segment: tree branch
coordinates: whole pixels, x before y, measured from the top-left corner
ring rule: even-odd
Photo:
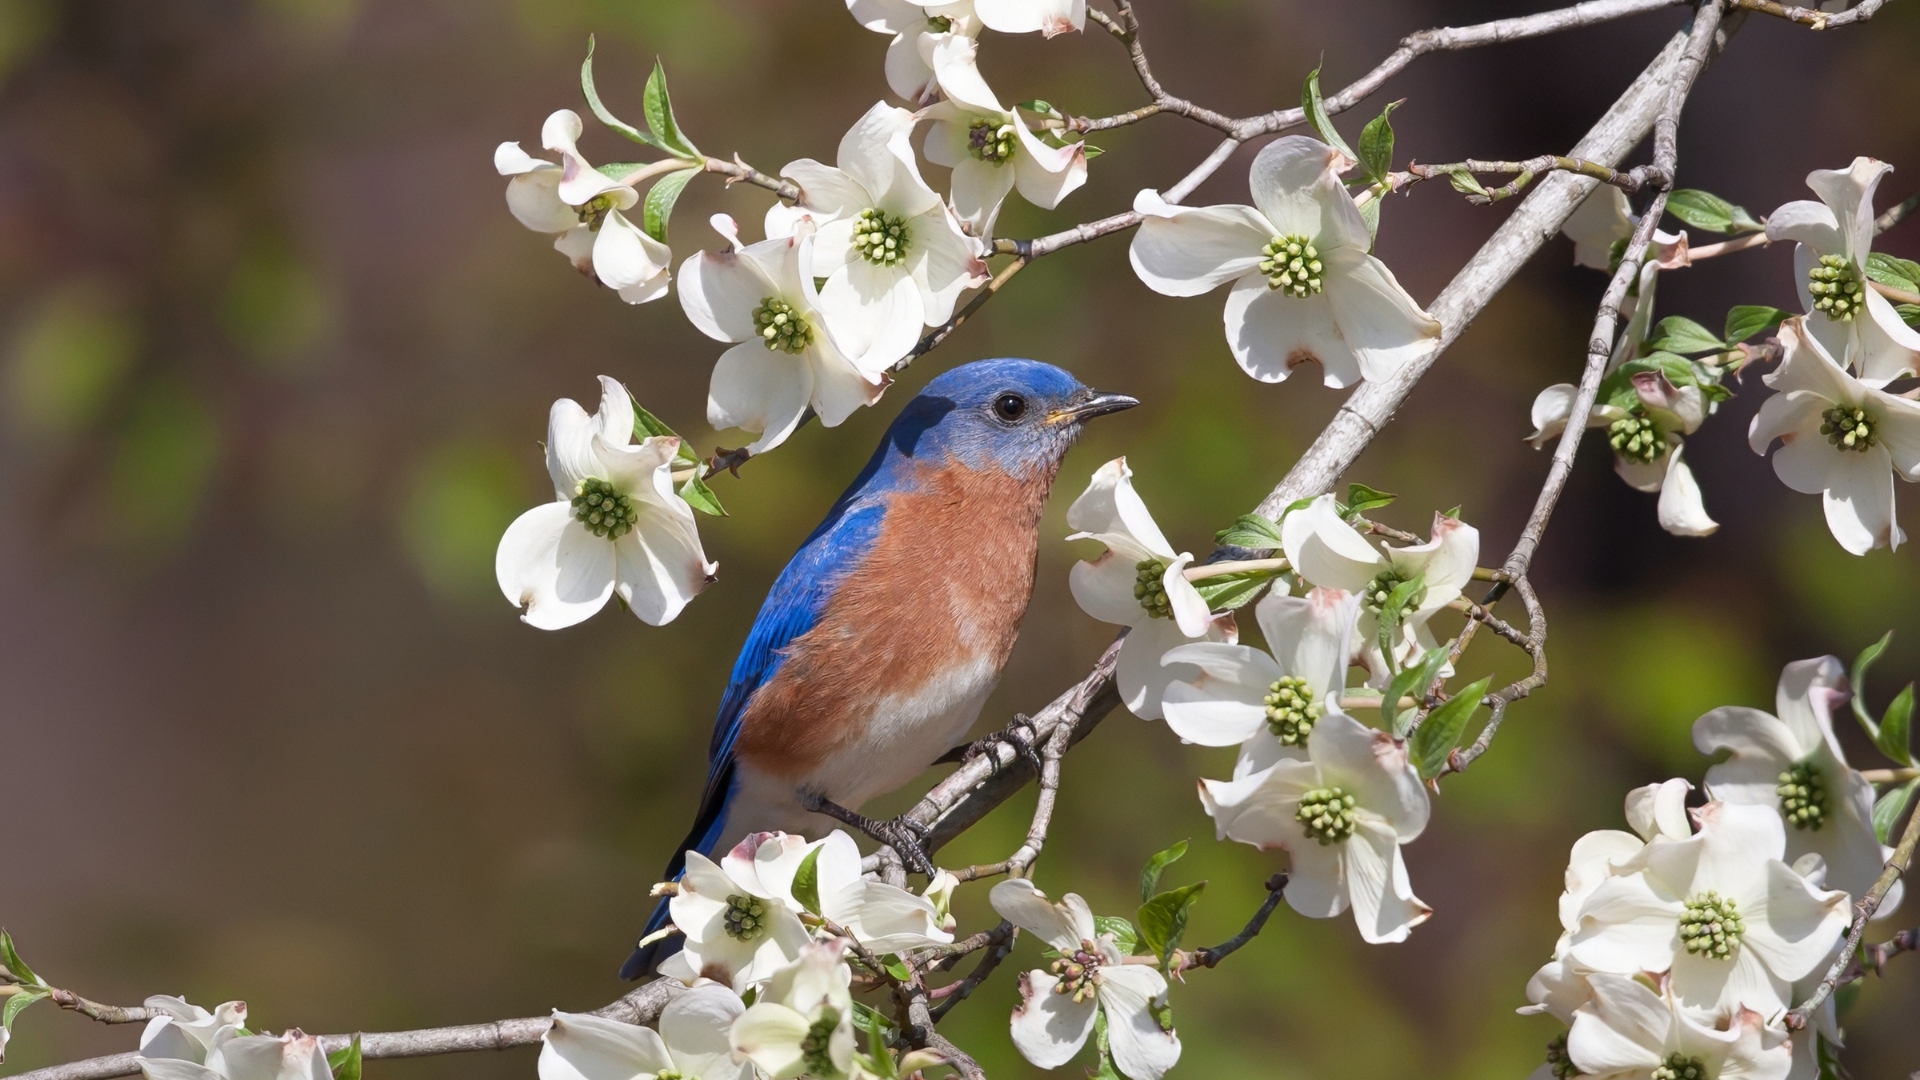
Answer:
[[[1199,949],[1183,956],[1175,969],[1176,973],[1197,968],[1212,968],[1257,936],[1281,901],[1288,881],[1288,873],[1277,872],[1264,884],[1269,894],[1242,930],[1231,939],[1217,946]]]
[[[1769,0],[1729,0],[1730,7],[1758,12],[1804,25],[1814,30],[1822,30],[1868,20],[1885,4],[1887,0],[1863,0],[1854,7],[1844,12],[1830,13],[1815,8],[1787,5]]]

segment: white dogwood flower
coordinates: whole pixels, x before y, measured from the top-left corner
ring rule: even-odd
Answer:
[[[855,1042],[852,1024],[854,1011],[850,991],[851,970],[844,961],[845,938],[806,945],[794,962],[772,973],[764,992],[732,1025],[731,1039],[735,1055],[761,1069],[772,1080],[787,1080],[804,1074],[817,1080],[839,1080],[855,1071]]]
[[[1370,254],[1371,234],[1339,177],[1353,162],[1341,152],[1310,137],[1294,135],[1267,144],[1254,159],[1249,180],[1254,206],[1228,205],[1192,208],[1168,204],[1155,190],[1140,191],[1133,208],[1144,217],[1130,248],[1130,261],[1146,286],[1168,296],[1198,296],[1232,281],[1225,311],[1226,336],[1235,357],[1247,373],[1264,382],[1282,381],[1301,363],[1319,363],[1326,386],[1343,388],[1361,379],[1378,381],[1432,351],[1442,327],[1406,293],[1383,262]]]
[[[1781,818],[1772,808],[1716,802],[1693,812],[1700,831],[1684,839],[1657,838],[1587,897],[1567,955],[1594,971],[1626,975],[1670,971],[1670,987],[1682,1006],[1716,1012],[1744,1007],[1772,1017],[1789,1004],[1791,985],[1821,964],[1849,923],[1847,894],[1823,889],[1784,862],[1785,836]]]
[[[1313,918],[1335,917],[1350,907],[1363,939],[1371,943],[1401,941],[1433,911],[1413,894],[1400,847],[1421,835],[1430,815],[1429,797],[1402,744],[1345,714],[1334,712],[1317,719],[1307,736],[1307,759],[1287,758],[1228,781],[1202,780],[1200,796],[1220,838],[1288,852],[1290,864],[1286,898],[1293,910]]]
[[[317,1037],[288,1032],[280,1036],[238,1035],[222,1039],[208,1050],[204,1064],[185,1059],[138,1056],[136,1060],[145,1080],[331,1080],[331,1069]]]
[[[697,852],[688,852],[685,871],[669,903],[672,922],[686,936],[682,950],[661,963],[661,974],[692,984],[697,978],[707,978],[730,985],[736,993],[771,977],[775,971],[796,960],[811,938],[798,916],[798,908],[776,889],[761,880],[756,858],[761,847],[778,834],[751,834],[716,863]]]
[[[1055,1069],[1075,1057],[1093,1030],[1097,1010],[1106,1012],[1109,1050],[1119,1071],[1133,1080],[1157,1080],[1176,1064],[1182,1049],[1176,1031],[1162,1025],[1159,1014],[1165,1009],[1168,986],[1160,971],[1151,964],[1128,964],[1109,934],[1097,933],[1091,910],[1081,896],[1070,892],[1056,905],[1026,879],[1012,879],[998,883],[989,894],[995,911],[1021,929],[1030,932],[1062,955],[1047,970],[1031,969],[1020,980],[1021,1001],[1012,1014],[1011,1037],[1026,1060],[1043,1069]]]
[[[781,444],[800,425],[809,409],[828,427],[837,426],[859,407],[877,402],[888,384],[884,363],[863,367],[841,345],[849,326],[867,317],[856,309],[837,319],[829,315],[815,290],[814,276],[820,270],[813,258],[820,242],[810,221],[802,219],[788,235],[742,246],[732,218],[715,214],[712,225],[730,242],[727,251],[697,253],[683,263],[680,299],[690,322],[713,339],[734,344],[717,362],[709,385],[708,420],[716,429],[739,428],[760,435],[746,448],[757,455]]]
[[[917,106],[929,105],[939,97],[940,84],[935,75],[933,56],[936,47],[952,39],[974,40],[982,29],[971,0],[948,3],[915,3],[910,0],[846,0],[849,11],[862,26],[874,32],[893,35],[885,59],[885,73],[891,91]]]
[[[727,987],[711,982],[702,982],[670,1001],[659,1014],[658,1030],[598,1016],[554,1011],[552,1025],[543,1036],[538,1066],[539,1080],[749,1080],[752,1064],[733,1061],[730,1030],[745,1008],[739,996]]]
[[[1270,651],[1239,644],[1202,642],[1178,646],[1167,653],[1162,663],[1190,664],[1202,671],[1198,679],[1170,683],[1162,701],[1168,727],[1185,741],[1210,746],[1244,746],[1243,761],[1247,770],[1263,768],[1284,757],[1305,757],[1307,738],[1317,720],[1338,712],[1351,650],[1350,640],[1360,601],[1358,595],[1317,587],[1302,597],[1271,593],[1259,600],[1254,613]]]
[[[1791,863],[1812,852],[1826,863],[1826,884],[1860,898],[1872,887],[1893,849],[1879,844],[1872,821],[1874,789],[1861,773],[1850,767],[1833,729],[1831,712],[1849,700],[1845,670],[1838,658],[1828,656],[1788,663],[1777,682],[1775,715],[1743,706],[1720,706],[1699,718],[1692,729],[1695,745],[1704,754],[1730,750],[1728,758],[1709,769],[1704,780],[1713,798],[1725,802],[1777,807],[1788,826],[1784,858]],[[1897,880],[1875,916],[1890,914],[1899,904],[1903,884]]]
[[[1606,271],[1613,270],[1616,250],[1631,236],[1641,218],[1633,213],[1624,190],[1612,185],[1600,184],[1574,211],[1562,226],[1562,233],[1575,242],[1575,265]],[[1675,235],[1655,229],[1648,264],[1666,268],[1690,265],[1688,234],[1683,230]]]
[[[822,840],[809,843],[803,836],[771,833],[756,849],[755,860],[757,879],[777,897],[792,902],[796,908],[808,907],[810,898],[817,914],[835,924],[876,954],[901,953],[931,945],[950,943],[953,939],[933,901],[893,885],[867,878],[861,871],[862,856],[851,836],[837,829]],[[812,859],[811,898],[800,896],[801,870]]]
[[[1750,424],[1749,443],[1754,452],[1764,455],[1774,438],[1782,441],[1772,459],[1775,472],[1788,487],[1803,493],[1821,493],[1829,530],[1844,549],[1859,556],[1881,545],[1896,548],[1906,539],[1894,518],[1894,475],[1909,480],[1920,478],[1920,403],[1887,393],[1843,370],[1807,325],[1807,316],[1784,321],[1777,334],[1784,353],[1779,366],[1762,380],[1777,392],[1764,401]]]
[[[1788,202],[1767,218],[1768,240],[1795,240],[1795,274],[1810,333],[1838,363],[1854,372],[1861,381],[1876,387],[1920,369],[1920,332],[1904,324],[1891,303],[1872,288],[1865,270],[1874,234],[1873,196],[1878,184],[1892,166],[1869,157],[1857,157],[1847,170],[1817,170],[1809,174],[1806,183],[1821,199]]]
[[[1356,594],[1361,602],[1353,644],[1356,662],[1367,668],[1371,682],[1383,686],[1391,674],[1380,641],[1379,618],[1394,589],[1419,577],[1423,583],[1405,605],[1401,632],[1393,644],[1397,659],[1403,663],[1435,646],[1426,625],[1434,613],[1458,598],[1471,578],[1479,555],[1478,530],[1458,519],[1436,514],[1428,543],[1396,548],[1383,542],[1377,550],[1340,516],[1333,495],[1327,494],[1287,514],[1281,523],[1283,549],[1297,576],[1309,584]]]
[[[1080,608],[1095,619],[1129,628],[1116,662],[1115,678],[1124,704],[1141,719],[1159,719],[1162,714],[1161,697],[1172,680],[1197,678],[1198,669],[1185,664],[1161,665],[1167,650],[1193,639],[1230,641],[1229,630],[1210,614],[1207,603],[1183,573],[1194,557],[1188,552],[1175,553],[1131,484],[1131,472],[1124,457],[1111,460],[1095,472],[1086,491],[1068,508],[1067,524],[1076,531],[1067,540],[1093,539],[1107,548],[1096,560],[1077,562],[1070,572],[1070,589]]]
[[[578,114],[564,108],[550,115],[543,127],[542,146],[561,155],[560,164],[530,157],[515,142],[503,142],[495,150],[496,171],[510,178],[507,190],[508,208],[521,223],[533,231],[557,235],[554,245],[583,273],[591,273],[629,303],[643,303],[665,294],[668,287],[671,250],[623,216],[639,199],[634,189],[597,171],[580,156],[576,144],[584,128]]]
[[[718,566],[704,557],[692,509],[674,490],[671,467],[681,440],[670,436],[649,437],[634,445],[634,408],[625,386],[603,375],[600,407],[591,417],[573,399],[556,400],[550,412],[546,454],[556,500],[525,512],[508,527],[496,552],[496,580],[509,602],[525,606],[524,621],[543,630],[569,627],[597,613],[616,592],[637,617],[656,627],[671,621],[711,580]]]
[[[1785,1080],[1793,1061],[1786,1043],[1766,1033],[1764,1018],[1753,1009],[1737,1009],[1724,1030],[1694,1017],[1669,995],[1664,997],[1631,978],[1600,973],[1593,977],[1594,1000],[1576,1014],[1566,1041],[1567,1056],[1582,1075],[1609,1080]]]
[[[1086,13],[1086,0],[975,0],[976,9],[982,22],[989,28],[1002,33],[1025,33],[1038,31],[1049,38],[1065,33],[1083,30]]]
[[[244,1001],[230,1001],[217,1006],[212,1012],[174,996],[155,995],[147,998],[143,1005],[155,1013],[143,1030],[139,1043],[139,1053],[145,1057],[177,1059],[204,1064],[210,1051],[246,1028],[247,1006]]]
[[[928,161],[952,168],[951,195],[954,212],[977,236],[991,235],[996,214],[1009,191],[1017,187],[1023,199],[1046,210],[1056,207],[1061,200],[1086,182],[1087,164],[1085,149],[1079,142],[1051,147],[1030,131],[1018,111],[1004,107],[979,74],[974,57],[976,42],[952,35],[932,50],[939,81],[948,99],[927,109],[923,115],[932,121],[924,146]]]
[[[809,158],[789,162],[781,174],[801,187],[801,202],[792,208],[777,203],[766,215],[768,237],[789,236],[802,218],[812,218],[818,229],[808,266],[811,278],[825,278],[818,303],[839,318],[839,345],[866,370],[882,371],[907,354],[917,341],[922,325],[938,325],[950,318],[960,291],[987,282],[985,263],[944,202],[921,178],[909,139],[916,115],[883,102],[877,103],[842,137],[834,168]]]

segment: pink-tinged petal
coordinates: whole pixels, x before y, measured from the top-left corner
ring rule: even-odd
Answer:
[[[1613,245],[1619,240],[1630,236],[1633,230],[1633,220],[1625,192],[1613,185],[1599,185],[1574,211],[1562,226],[1562,232],[1575,242],[1574,261],[1577,265],[1605,271],[1609,268]]]
[[[1530,418],[1536,430],[1526,440],[1537,450],[1543,448],[1546,442],[1563,434],[1570,418],[1577,386],[1562,383],[1550,386],[1542,390],[1536,397],[1531,408]]]
[[[642,303],[665,294],[672,251],[630,222],[617,211],[610,211],[603,222],[593,249],[593,262],[596,275],[604,285],[615,290],[629,303]]]
[[[1784,667],[1776,688],[1776,713],[1781,723],[1791,730],[1798,748],[1795,759],[1810,755],[1822,746],[1831,746],[1841,762],[1845,760],[1833,738],[1830,709],[1845,700],[1848,683],[1845,667],[1835,656],[1823,656],[1791,662]]]
[[[1753,452],[1764,455],[1774,439],[1784,439],[1787,445],[1799,444],[1806,450],[1825,447],[1825,439],[1819,433],[1823,413],[1833,402],[1811,391],[1797,390],[1773,395],[1765,399],[1750,424],[1749,445]],[[1820,490],[1821,485],[1815,485],[1808,493]]]
[[[1836,403],[1857,404],[1865,398],[1865,388],[1845,372],[1830,351],[1808,332],[1809,316],[1787,319],[1776,332],[1784,352],[1779,367],[1762,378],[1767,385],[1782,393],[1801,390],[1809,391]]]
[[[1863,555],[1877,547],[1897,548],[1905,538],[1894,518],[1894,486],[1891,462],[1885,446],[1876,445],[1863,452],[1834,452],[1829,456],[1838,459],[1827,474],[1827,486],[1823,494],[1823,509],[1831,532],[1844,549],[1855,555]],[[1782,454],[1775,453],[1776,471]]]
[[[801,189],[800,206],[835,219],[855,216],[873,205],[873,196],[846,172],[813,159],[798,159],[787,164],[781,171],[781,175],[797,184]]]
[[[1882,386],[1895,379],[1920,371],[1920,332],[1903,321],[1890,301],[1870,287],[1865,295],[1865,312],[1851,321],[1856,343],[1856,353],[1852,361],[1862,381]]]
[[[1406,940],[1412,928],[1427,920],[1433,910],[1413,894],[1398,841],[1389,827],[1362,824],[1344,844],[1349,894],[1355,921],[1363,939],[1369,943],[1392,943]]]
[[[1425,575],[1425,594],[1418,608],[1422,612],[1433,611],[1456,598],[1471,579],[1477,564],[1480,546],[1478,530],[1461,520],[1435,513],[1428,543],[1397,548],[1386,547],[1387,558],[1402,576],[1409,579],[1415,575]]]
[[[625,209],[635,205],[639,198],[634,190],[599,173],[579,153],[575,144],[584,131],[580,117],[572,111],[563,109],[551,114],[543,126],[542,143],[545,149],[561,154],[562,177],[557,192],[562,201],[574,206],[580,206],[603,194],[612,197],[614,209]]]
[[[1230,205],[1193,208],[1167,204],[1158,192],[1149,189],[1137,193],[1133,209],[1145,216],[1129,248],[1129,261],[1142,282],[1155,291],[1168,296],[1197,296],[1256,271],[1263,256],[1262,249],[1273,237],[1272,227],[1253,207]],[[1257,279],[1264,288],[1266,279]]]
[[[496,554],[496,579],[504,595],[517,606],[525,606],[524,621],[540,629],[559,629],[582,622],[603,608],[614,587],[613,544],[594,537],[574,518],[570,503],[555,502],[532,508],[514,521],[503,535]]]
[[[1227,341],[1238,363],[1249,375],[1263,382],[1282,382],[1303,365],[1318,364],[1325,386],[1344,389],[1364,377],[1360,361],[1344,337],[1331,300],[1326,294],[1298,298],[1272,289],[1265,277],[1253,272],[1238,279],[1228,296],[1224,312]]]
[[[1364,252],[1371,244],[1371,234],[1338,175],[1353,163],[1330,145],[1308,136],[1290,134],[1268,144],[1254,157],[1248,181],[1254,203],[1279,235],[1303,235],[1318,245],[1323,260],[1337,248],[1352,247]]]
[[[812,368],[801,358],[768,349],[755,339],[731,347],[717,362],[709,388],[708,421],[716,429],[738,428],[762,434],[751,446],[754,453],[761,453],[785,440],[798,425],[813,393]]]
[[[756,261],[735,251],[703,252],[695,254],[683,262],[680,274],[680,301],[686,315],[696,328],[711,338],[725,342],[760,342],[752,315],[765,300],[778,295],[776,288]]]
[[[670,1050],[674,1067],[684,1075],[702,1080],[747,1080],[751,1066],[745,1062],[735,1062],[732,1057],[730,1029],[744,1011],[742,1000],[728,988],[712,983],[703,983],[674,998],[663,1010],[658,1021],[660,1034]]]
[[[1612,1077],[1647,1075],[1664,1060],[1674,1018],[1671,1006],[1650,990],[1631,979],[1611,974],[1596,974],[1588,977],[1594,1001],[1575,1015],[1567,1043],[1568,1055],[1583,1073]]]
[[[1079,947],[1083,935],[1074,915],[1050,900],[1027,879],[1008,879],[995,885],[988,896],[994,910],[1004,918],[1040,938],[1056,949],[1071,950]]]
[[[1162,700],[1168,686],[1175,680],[1191,681],[1199,670],[1183,663],[1162,664],[1161,660],[1171,649],[1190,640],[1173,620],[1146,619],[1128,631],[1116,661],[1115,679],[1123,704],[1137,717],[1144,720],[1160,719],[1163,714]],[[1226,641],[1219,619],[1210,624],[1205,637],[1213,641]]]
[[[1338,515],[1333,494],[1324,494],[1307,506],[1288,513],[1281,523],[1284,553],[1299,576],[1312,585],[1358,594],[1379,574],[1389,568],[1387,560]]]
[[[660,1034],[650,1028],[590,1015],[555,1011],[550,1029],[544,1034],[537,1068],[540,1080],[629,1080],[639,1074],[659,1073],[673,1068],[673,1061]]]
[[[1357,358],[1363,378],[1372,381],[1384,380],[1430,353],[1441,334],[1442,326],[1406,293],[1383,262],[1357,247],[1334,250],[1323,255],[1327,276],[1325,293],[1344,342]]]
[[[1021,1002],[1014,1010],[1011,1021],[1011,1040],[1029,1062],[1042,1069],[1053,1069],[1065,1064],[1077,1054],[1091,1033],[1098,1008],[1096,995],[1088,995],[1076,1002],[1073,995],[1055,992],[1057,977],[1036,969],[1022,975],[1020,981]]]
[[[1356,798],[1359,808],[1381,816],[1402,842],[1411,842],[1423,831],[1430,815],[1430,801],[1425,787],[1408,759],[1405,748],[1386,733],[1370,728],[1344,713],[1330,713],[1315,723],[1308,737],[1308,751],[1327,784],[1341,787]]]
[[[1083,29],[1086,11],[1086,0],[975,0],[974,8],[983,25],[1001,33],[1026,33],[1038,31],[1048,38]]]
[[[1305,679],[1316,701],[1324,701],[1344,688],[1351,647],[1351,636],[1357,618],[1360,596],[1338,589],[1319,587],[1298,598],[1269,592],[1256,606],[1256,618],[1282,673]]]
[[[1670,460],[1657,505],[1658,521],[1665,530],[1674,535],[1695,537],[1711,535],[1719,526],[1706,511],[1701,490],[1691,470],[1682,459],[1682,449],[1676,448]]]
[[[830,342],[817,342],[803,354],[812,372],[812,389],[809,403],[825,427],[836,427],[859,408],[872,405],[878,401],[891,383],[890,377],[863,370],[834,351]]]
[[[1182,1046],[1175,1032],[1163,1029],[1155,1015],[1154,1005],[1166,1002],[1167,983],[1156,968],[1142,965],[1104,967],[1098,993],[1099,999],[1107,1014],[1109,1047],[1115,1064],[1123,1075],[1134,1080],[1159,1080],[1178,1062]]]
[[[1844,248],[1844,254],[1858,267],[1864,268],[1874,232],[1873,198],[1878,183],[1893,167],[1872,157],[1857,157],[1846,170],[1816,170],[1808,175],[1806,183],[1832,211]]]
[[[1018,188],[1023,198],[1041,209],[1053,209],[1068,195],[1085,184],[1087,177],[1087,157],[1084,145],[1075,142],[1055,148],[1043,142],[1028,129],[1024,120],[1017,113],[1013,116],[1020,149],[1013,163]]]
[[[1815,261],[1821,255],[1845,255],[1846,244],[1833,211],[1823,203],[1809,200],[1797,200],[1778,207],[1767,219],[1766,235],[1770,242],[1789,240],[1813,249]]]

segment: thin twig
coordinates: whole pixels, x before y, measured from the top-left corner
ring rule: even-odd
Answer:
[[[1729,6],[1761,13],[1805,25],[1814,30],[1822,30],[1871,19],[1887,0],[1863,0],[1853,8],[1843,12],[1833,13],[1811,8],[1783,4],[1770,0],[1729,0]]]
[[[1907,870],[1920,839],[1920,811],[1910,816],[1899,843],[1876,882],[1855,905],[1853,920],[1844,947],[1812,994],[1799,1006],[1787,1013],[1785,1020],[1788,1027],[1797,1030],[1805,1027],[1809,1019],[1836,987],[1859,946],[1866,926],[1891,888]]]
[[[1010,922],[1003,922],[998,930],[1004,928],[1005,932],[989,944],[979,963],[965,978],[950,986],[941,988],[941,1003],[930,1013],[936,1024],[987,980],[1010,954],[1019,932]]]
[[[791,180],[769,175],[748,165],[736,154],[732,162],[710,157],[704,159],[704,170],[726,176],[728,186],[742,182],[771,191],[782,200],[791,203],[799,202],[803,195],[801,188]]]
[[[1242,930],[1231,939],[1217,946],[1199,949],[1184,955],[1174,970],[1180,972],[1197,968],[1211,968],[1245,945],[1261,932],[1269,918],[1282,900],[1288,877],[1287,872],[1277,872],[1264,884],[1269,894]]]
[[[158,1013],[154,1010],[140,1006],[114,1006],[97,1003],[64,989],[51,989],[48,1000],[64,1009],[75,1012],[105,1024],[145,1023]]]

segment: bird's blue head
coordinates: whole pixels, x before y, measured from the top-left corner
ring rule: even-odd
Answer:
[[[1137,406],[1136,398],[1086,388],[1064,369],[1032,360],[1007,358],[976,361],[941,374],[912,399],[892,425],[880,451],[927,463],[951,456],[973,469],[995,468],[1016,474],[1055,469],[1089,418]]]

